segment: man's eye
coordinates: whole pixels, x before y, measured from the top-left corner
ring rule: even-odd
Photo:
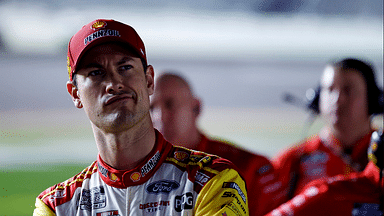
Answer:
[[[131,65],[124,65],[120,67],[120,70],[129,70],[133,68],[133,66]]]
[[[94,76],[101,75],[102,74],[101,70],[94,70],[90,72],[89,71],[88,76]]]

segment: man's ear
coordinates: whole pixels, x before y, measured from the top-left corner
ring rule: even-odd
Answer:
[[[147,70],[145,76],[146,76],[147,88],[150,96],[151,95],[154,93],[154,71],[153,66],[149,65],[148,64]]]
[[[193,111],[195,115],[195,117],[198,117],[200,115],[201,111],[201,103],[200,99],[196,98],[194,98],[193,101]]]
[[[83,108],[83,105],[82,105],[78,89],[77,88],[73,83],[74,82],[68,81],[66,85],[67,85],[67,90],[70,95],[71,95],[72,99],[73,102],[76,107],[80,109]]]

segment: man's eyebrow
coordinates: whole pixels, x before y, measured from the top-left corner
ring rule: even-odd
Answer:
[[[132,57],[126,56],[127,57],[123,57],[118,63],[117,61],[117,65],[120,65],[126,63],[126,62],[134,60]]]
[[[94,68],[101,68],[103,67],[99,64],[95,62],[94,63],[90,63],[86,65],[80,65],[80,68],[79,69]]]

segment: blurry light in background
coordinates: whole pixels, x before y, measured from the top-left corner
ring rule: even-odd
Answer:
[[[242,1],[215,1],[215,4],[202,1],[193,3],[185,1],[154,1],[149,0],[137,2],[133,5],[122,1],[113,1],[107,4],[99,1],[81,3],[75,2],[64,4],[59,1],[13,1],[0,3],[0,34],[9,54],[64,54],[68,39],[84,24],[98,18],[111,18],[128,23],[135,27],[146,43],[148,55],[153,57],[172,58],[198,58],[211,59],[232,58],[249,59],[288,58],[313,59],[318,58],[326,60],[331,56],[338,56],[346,54],[353,54],[367,57],[375,61],[381,61],[383,44],[382,35],[382,18],[374,12],[372,17],[367,16],[368,12],[375,11],[370,3],[361,3],[354,1],[345,9],[346,1],[333,2],[321,0],[315,1],[293,0],[288,1],[276,0]],[[154,7],[147,7],[153,3]],[[359,6],[359,11],[354,10]],[[353,11],[357,12],[353,17]]]

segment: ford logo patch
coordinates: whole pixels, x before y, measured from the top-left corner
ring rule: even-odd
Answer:
[[[146,189],[147,192],[150,193],[155,193],[155,194],[159,193],[163,193],[167,194],[171,192],[173,190],[177,189],[180,185],[176,181],[162,180],[161,181],[157,181],[148,185]]]

